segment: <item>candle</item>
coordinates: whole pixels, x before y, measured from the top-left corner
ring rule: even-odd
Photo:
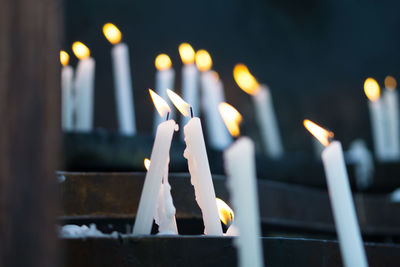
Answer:
[[[237,228],[234,224],[234,213],[232,209],[221,199],[216,197],[216,201],[219,214],[219,217],[222,223],[228,228],[226,232],[225,236],[237,236],[238,234]]]
[[[182,95],[185,100],[189,103],[191,103],[192,109],[194,114],[199,114],[199,96],[198,85],[199,75],[198,70],[194,62],[195,56],[195,52],[189,43],[182,43],[179,47],[179,53],[181,57],[183,63],[182,72]],[[189,118],[182,116],[181,120],[181,124],[184,125],[189,121]],[[181,135],[182,141],[184,138],[184,134],[181,130]]]
[[[361,267],[368,265],[363,245],[354,205],[347,174],[341,143],[337,141],[330,142],[329,139],[333,137],[333,133],[328,131],[312,122],[308,120],[304,120],[304,126],[326,147],[322,153],[322,159],[325,171],[332,210],[339,241],[340,249],[344,265],[348,267],[356,266]]]
[[[224,102],[225,98],[222,83],[216,73],[210,70],[212,65],[212,60],[208,52],[204,50],[199,50],[196,54],[195,60],[198,68],[201,72],[200,79],[202,94],[202,110],[204,113],[204,119],[206,123],[207,139],[211,147],[217,150],[222,150],[232,143],[232,139],[225,127],[218,111],[218,107],[219,103]]]
[[[194,187],[196,200],[201,210],[205,229],[204,233],[207,235],[222,235],[222,227],[219,218],[216,202],[216,198],[210,169],[200,119],[192,116],[188,123],[184,127],[184,131],[186,146],[184,153],[184,157],[188,160],[188,167],[191,177],[191,182]],[[188,116],[190,107],[186,102],[171,90],[167,90],[168,97],[175,106],[184,116]]]
[[[60,51],[60,61],[62,65],[61,81],[62,99],[62,129],[65,131],[72,131],[74,126],[73,123],[74,104],[73,85],[73,68],[68,65],[69,57],[68,53],[64,51]]]
[[[103,33],[108,40],[113,46],[111,53],[112,59],[114,80],[116,107],[118,120],[119,130],[122,134],[129,135],[134,135],[136,132],[136,127],[134,107],[132,87],[128,47],[125,43],[121,43],[121,33],[117,27],[110,23],[108,23],[103,26]]]
[[[160,123],[157,129],[152,151],[151,156],[151,163],[148,171],[146,175],[133,230],[133,234],[150,234],[153,222],[153,219],[156,213],[158,198],[163,178],[168,174],[169,154],[171,144],[174,131],[178,128],[174,120],[167,120],[161,123]],[[167,102],[151,90],[149,90],[155,106],[161,117],[167,117],[170,112],[170,109]]]
[[[239,261],[239,266],[263,266],[263,253],[262,249],[258,198],[256,173],[254,144],[250,138],[246,137],[241,137],[223,152],[224,165],[227,176],[227,186],[229,190],[231,198],[231,202],[235,210],[235,225],[239,234],[238,238],[234,241],[235,245],[238,249]],[[242,119],[240,113],[233,107],[226,103],[219,104],[219,110],[230,133],[235,137],[239,136],[240,132],[239,125]]]
[[[166,88],[174,88],[174,84],[175,72],[172,68],[172,64],[170,59],[168,55],[164,54],[159,54],[155,60],[155,65],[157,70],[156,75],[156,93],[162,97],[163,99],[167,99],[167,103],[170,104],[166,94]],[[153,132],[155,133],[158,126],[162,119],[155,112],[154,119],[154,125]],[[171,112],[170,117],[173,118],[173,114]]]
[[[387,147],[389,151],[391,159],[396,160],[400,159],[400,147],[399,122],[399,115],[398,98],[398,94],[396,88],[397,83],[395,79],[391,76],[387,76],[385,79],[385,90],[383,94],[383,98],[386,106],[386,112],[387,126],[386,130],[388,134],[388,138],[387,142],[389,143]]]
[[[242,64],[237,64],[234,68],[233,72],[235,81],[241,89],[252,96],[253,104],[254,102],[256,116],[261,133],[261,137],[266,155],[272,158],[279,158],[283,156],[284,152],[282,143],[273,106],[271,94],[269,88],[265,85],[259,85],[255,78],[251,74],[246,66]]]
[[[377,82],[372,78],[367,78],[364,83],[364,89],[365,93],[369,100],[369,107],[370,117],[372,129],[372,134],[375,154],[376,158],[380,161],[386,161],[388,156],[388,146],[386,145],[387,139],[385,127],[385,111],[384,106],[380,98],[380,88]]]
[[[94,95],[94,85],[95,63],[94,59],[90,57],[90,51],[87,46],[80,42],[74,42],[72,48],[75,55],[79,60],[76,70],[75,86],[76,106],[76,130],[82,132],[87,132],[91,131],[93,127]]]
[[[168,169],[163,177],[158,196],[158,199],[156,211],[154,218],[155,222],[158,226],[159,234],[170,234],[174,235],[178,234],[175,215],[176,211],[172,198],[171,193],[171,187],[168,181]],[[147,171],[148,171],[150,166],[151,161],[145,157],[144,164]]]

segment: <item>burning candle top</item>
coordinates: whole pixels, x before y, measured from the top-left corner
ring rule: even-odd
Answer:
[[[114,45],[119,44],[122,38],[122,35],[120,31],[114,24],[110,23],[106,23],[103,27],[103,32],[108,41],[112,44]]]
[[[218,209],[219,217],[223,224],[225,224],[228,228],[234,221],[234,213],[232,209],[221,199],[220,198],[216,198],[217,207]]]
[[[79,60],[83,60],[90,57],[90,51],[88,47],[84,44],[81,42],[77,41],[73,43],[72,48],[74,54]]]
[[[60,61],[63,67],[66,67],[68,65],[69,61],[70,58],[68,53],[65,51],[61,50],[60,53]]]
[[[60,61],[62,65],[61,81],[62,99],[62,127],[64,131],[72,131],[74,127],[73,122],[74,103],[73,86],[73,68],[68,65],[69,61],[69,54],[61,49],[60,54]]]
[[[179,45],[179,52],[182,62],[186,65],[194,64],[195,58],[195,52],[191,45],[187,43],[183,43]]]
[[[391,90],[395,90],[395,89],[397,85],[396,79],[394,77],[390,76],[386,76],[384,81],[385,87],[386,89]]]

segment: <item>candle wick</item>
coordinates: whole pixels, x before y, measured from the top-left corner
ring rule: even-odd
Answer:
[[[191,106],[190,107],[191,118],[193,118],[193,110]]]
[[[170,112],[168,112],[166,118],[167,121],[169,118]]]

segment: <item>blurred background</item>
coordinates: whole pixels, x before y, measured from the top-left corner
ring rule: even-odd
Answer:
[[[117,128],[110,52],[111,46],[102,33],[103,23],[112,22],[119,27],[130,50],[135,104],[138,132],[151,133],[154,107],[148,94],[148,88],[154,88],[155,73],[154,60],[159,53],[167,53],[171,58],[176,73],[175,88],[178,93],[181,87],[181,62],[178,52],[178,44],[188,42],[196,49],[207,49],[213,58],[213,69],[219,73],[224,84],[227,102],[235,106],[244,116],[243,132],[258,140],[253,105],[249,95],[239,89],[233,78],[232,71],[235,64],[240,62],[246,64],[260,83],[266,83],[271,90],[285,149],[291,151],[312,150],[311,137],[302,126],[303,118],[308,118],[335,132],[336,138],[342,141],[345,147],[356,138],[365,138],[371,149],[371,138],[367,100],[363,91],[363,82],[368,77],[373,77],[383,86],[385,75],[392,75],[397,79],[400,72],[400,62],[397,50],[400,45],[400,38],[397,33],[400,23],[398,13],[400,2],[388,1],[308,0],[304,1],[286,0],[248,0],[188,1],[70,0],[65,2],[64,15],[64,25],[65,31],[62,48],[71,53],[71,44],[78,39],[88,45],[96,62],[95,101],[95,126],[110,129]]]

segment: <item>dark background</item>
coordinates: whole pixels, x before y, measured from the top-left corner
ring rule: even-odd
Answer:
[[[364,79],[372,75],[382,86],[384,77],[389,74],[398,78],[400,67],[398,51],[400,47],[400,38],[398,33],[400,1],[303,0],[252,0],[188,1],[70,0],[65,3],[64,23],[65,29],[64,49],[71,53],[72,41],[80,40],[89,46],[96,61],[96,75],[95,126],[116,130],[116,121],[110,52],[111,46],[102,34],[102,25],[107,22],[115,23],[123,33],[123,39],[130,47],[137,125],[139,132],[151,132],[154,108],[146,89],[154,87],[154,60],[157,54],[164,52],[170,55],[176,73],[175,88],[180,91],[181,65],[177,46],[182,42],[189,42],[197,50],[202,48],[208,50],[213,58],[214,68],[220,75],[224,83],[227,101],[235,106],[245,116],[244,132],[258,141],[257,131],[254,125],[254,114],[250,96],[240,90],[233,80],[232,71],[235,64],[239,62],[245,63],[260,82],[269,84],[272,92],[284,145],[288,151],[311,149],[311,137],[302,126],[303,118],[309,118],[334,131],[337,139],[343,141],[345,148],[355,138],[363,138],[370,143],[370,128],[366,97],[363,92]],[[77,64],[74,58],[72,65]]]

